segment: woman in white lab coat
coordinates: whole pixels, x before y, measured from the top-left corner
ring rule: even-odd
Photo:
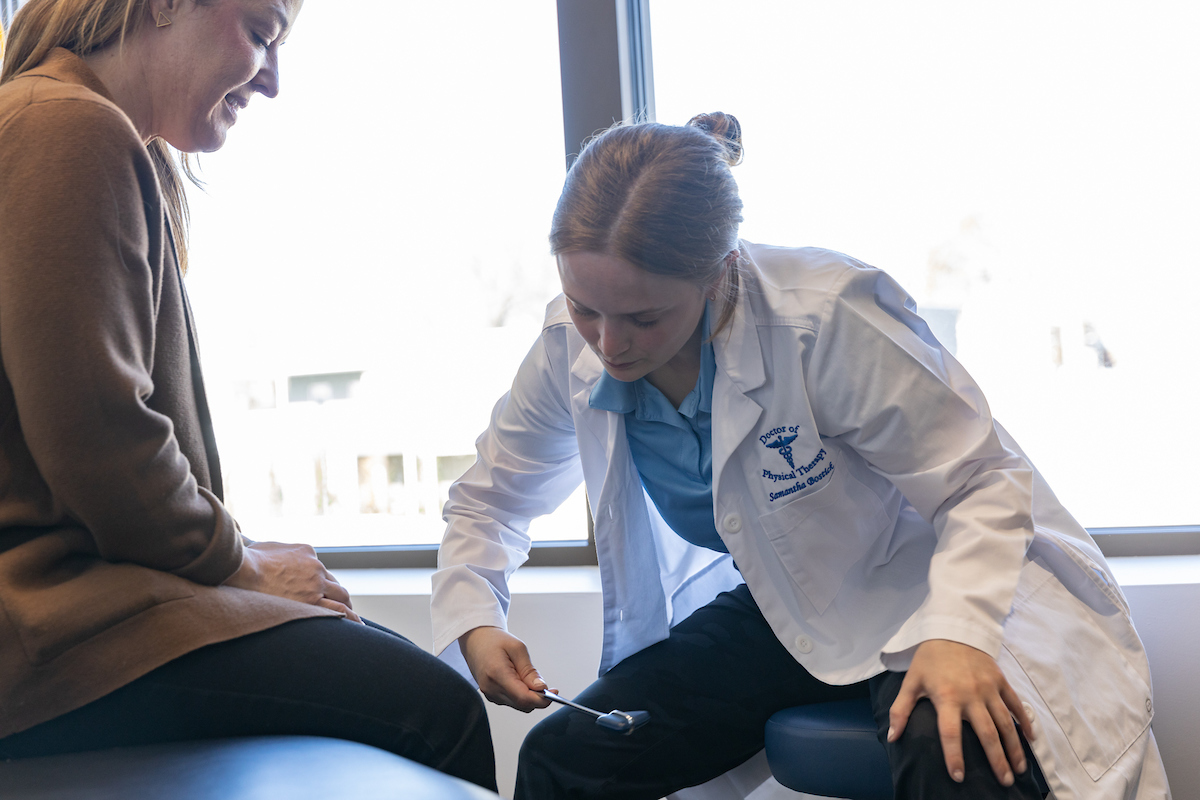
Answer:
[[[590,142],[569,173],[550,233],[564,291],[478,445],[478,461],[451,490],[433,597],[435,650],[457,643],[487,698],[525,710],[546,705],[543,682],[522,643],[506,632],[507,578],[527,557],[529,520],[556,507],[584,479],[591,504],[604,597],[604,639],[600,679],[580,697],[597,708],[649,709],[654,722],[628,738],[611,736],[568,708],[534,728],[522,750],[516,797],[654,798],[716,777],[761,750],[764,720],[776,710],[801,703],[870,695],[900,797],[1038,797],[1037,772],[1058,798],[1156,798],[1170,795],[1150,727],[1153,709],[1148,666],[1123,597],[1095,544],[1063,508],[1014,441],[994,419],[972,378],[932,335],[905,292],[887,274],[833,251],[764,247],[737,238],[742,206],[729,168],[741,158],[740,128],[733,117],[714,113],[681,128],[648,123],[615,127]]]

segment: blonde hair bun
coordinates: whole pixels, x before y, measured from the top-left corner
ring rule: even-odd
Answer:
[[[687,125],[704,131],[718,140],[725,147],[727,164],[732,167],[741,163],[744,155],[744,150],[741,125],[735,116],[718,111],[716,112],[699,114],[690,119]]]

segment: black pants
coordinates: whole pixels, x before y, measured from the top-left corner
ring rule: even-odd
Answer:
[[[595,726],[593,718],[567,708],[548,716],[530,732],[521,750],[515,800],[604,798],[608,800],[656,800],[678,789],[703,783],[741,764],[764,747],[765,722],[777,710],[802,704],[871,696],[882,742],[886,736],[889,708],[899,692],[904,673],[885,673],[866,682],[845,686],[825,685],[802,668],[778,641],[744,585],[719,597],[674,628],[669,638],[624,660],[578,696],[580,702],[595,709],[649,710],[651,722],[628,737]],[[969,798],[1041,799],[1030,768],[1006,789],[995,779],[978,738],[964,721],[965,781],[954,784],[945,766],[932,703],[920,700],[900,741],[887,746],[898,800]],[[1028,764],[1036,763],[1025,742]]]
[[[196,650],[165,665],[98,700],[52,720],[0,740],[0,758],[19,758],[121,746],[223,737],[284,734],[325,736],[367,743],[493,790],[496,786],[493,749],[486,713],[478,692],[455,671],[403,637],[379,626],[367,626],[332,617],[293,621],[265,631]]]

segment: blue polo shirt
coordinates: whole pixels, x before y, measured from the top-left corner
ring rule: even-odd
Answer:
[[[712,395],[715,372],[715,357],[712,344],[705,340],[702,345],[700,373],[696,385],[676,409],[663,393],[643,379],[624,383],[603,372],[589,396],[589,407],[624,414],[628,442],[643,485],[665,521],[679,535],[690,543],[724,553],[728,551],[716,531],[713,512],[711,422]],[[708,322],[706,310],[703,334],[707,340]]]

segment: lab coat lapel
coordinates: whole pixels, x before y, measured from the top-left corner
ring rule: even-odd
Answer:
[[[669,635],[669,622],[660,573],[660,561],[653,537],[648,510],[628,445],[623,415],[589,407],[589,396],[603,369],[599,359],[585,346],[572,366],[572,415],[576,422],[577,438],[585,474],[593,473],[589,466],[602,466],[604,476],[600,487],[589,486],[589,493],[596,492],[592,506],[596,529],[597,558],[605,591],[603,655],[600,670],[601,674],[629,655]]]
[[[747,394],[765,383],[765,368],[754,315],[749,296],[754,289],[747,271],[741,285],[733,318],[725,330],[719,333],[713,342],[717,369],[714,384],[712,416],[713,420],[713,486],[714,500],[718,497],[722,475],[733,453],[757,426],[764,409]]]

